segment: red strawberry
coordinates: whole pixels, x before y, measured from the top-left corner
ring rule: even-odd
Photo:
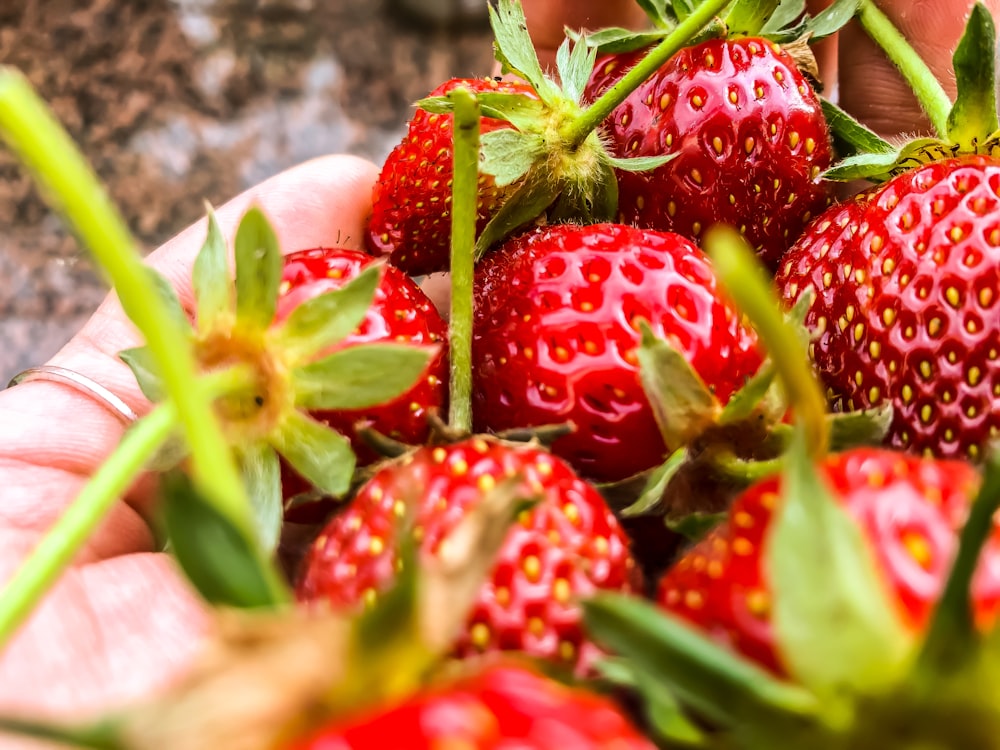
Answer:
[[[722,405],[756,372],[762,360],[754,334],[720,298],[708,260],[692,243],[678,235],[607,225],[550,227],[517,237],[486,257],[477,271],[473,363],[474,380],[473,412],[477,430],[500,430],[573,421],[577,430],[553,443],[553,451],[571,463],[581,474],[599,481],[616,481],[660,464],[666,452],[682,446],[666,446],[640,381],[636,350],[640,342],[639,319],[646,319],[657,335],[674,343]]]
[[[350,438],[361,465],[374,461],[378,457],[357,435],[357,425],[366,426],[399,441],[414,444],[423,443],[429,432],[428,413],[446,409],[448,368],[447,351],[447,326],[428,299],[415,283],[400,271],[390,266],[385,268],[372,304],[359,328],[336,345],[338,349],[364,343],[393,342],[442,345],[442,349],[432,362],[423,378],[407,392],[388,403],[360,411],[321,411],[312,415]],[[305,301],[325,292],[343,287],[375,260],[361,252],[344,249],[318,248],[296,252],[286,256],[276,315],[276,321],[283,320]],[[285,496],[303,491],[308,486],[289,471],[285,473]]]
[[[955,461],[923,459],[882,449],[864,448],[828,457],[820,468],[836,498],[862,527],[888,591],[904,623],[915,630],[924,628],[946,580],[957,545],[957,532],[964,523],[979,477],[969,465]],[[690,550],[660,581],[658,599],[663,607],[680,615],[758,663],[778,673],[784,673],[771,628],[768,576],[763,564],[774,505],[779,499],[780,481],[774,478],[758,483],[737,498],[726,521]],[[983,626],[993,621],[1000,606],[1000,531],[988,545],[972,590],[977,618]]]
[[[410,123],[406,137],[387,157],[373,192],[373,207],[365,238],[369,252],[390,257],[392,263],[414,276],[446,269],[449,263],[453,128],[451,114],[433,114],[418,108]],[[516,93],[538,98],[528,84],[487,79],[451,79],[440,86],[428,96],[442,96],[462,84],[477,92]],[[481,231],[504,197],[504,191],[496,186],[491,175],[484,174],[480,176],[477,231]],[[495,118],[483,117],[480,125],[481,133],[511,127],[510,123]]]
[[[740,228],[768,264],[775,267],[788,246],[798,237],[806,223],[826,207],[829,193],[819,175],[831,164],[829,137],[819,100],[789,54],[774,43],[760,38],[713,39],[680,51],[626,99],[604,123],[613,155],[627,157],[676,154],[673,160],[651,172],[618,172],[620,222],[679,233],[693,239],[717,222]],[[643,51],[599,57],[584,96],[591,101],[616,82],[641,57]]]
[[[1000,161],[987,157],[969,157],[933,163],[908,171],[886,183],[866,201],[837,211],[851,214],[849,229],[826,242],[815,242],[815,235],[831,217],[823,217],[787,255],[777,279],[782,298],[790,304],[811,284],[820,289],[808,322],[823,333],[816,358],[837,410],[854,410],[890,402],[895,412],[888,439],[890,445],[947,457],[978,457],[985,442],[1000,431],[1000,224],[996,212],[1000,204]]]
[[[495,666],[462,681],[417,694],[390,708],[382,708],[351,720],[334,722],[306,739],[293,744],[290,750],[441,750],[448,748],[467,750],[643,750],[654,750],[655,746],[638,732],[616,706],[607,699],[577,688],[567,687],[519,667]]]
[[[441,541],[485,493],[510,477],[521,476],[526,497],[541,494],[541,502],[512,527],[488,582],[470,616],[468,631],[456,647],[459,654],[512,649],[586,668],[596,652],[582,632],[576,599],[599,589],[630,591],[639,587],[638,572],[629,553],[627,539],[600,495],[561,461],[534,445],[513,445],[475,437],[454,445],[420,448],[406,460],[386,466],[364,485],[346,510],[332,519],[308,552],[297,587],[299,600],[325,599],[338,606],[352,606],[372,599],[393,580],[397,555],[395,530],[408,504],[413,504],[415,529],[423,554],[433,555]]]

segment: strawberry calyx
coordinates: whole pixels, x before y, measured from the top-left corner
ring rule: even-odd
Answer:
[[[671,452],[662,464],[620,481],[600,485],[602,493],[623,518],[662,514],[669,523],[676,523],[692,513],[724,506],[731,493],[779,470],[794,433],[787,419],[792,403],[782,387],[773,357],[765,361],[757,372],[723,405],[682,354],[670,342],[656,337],[646,321],[639,321],[642,339],[637,351],[641,382],[664,440]],[[832,446],[838,449],[881,442],[888,431],[892,417],[892,408],[884,405],[876,409],[846,413],[822,413],[819,420]],[[787,330],[794,332],[794,351],[804,357],[810,336],[803,322],[811,299],[806,293],[784,317]],[[687,498],[691,487],[704,488],[707,484],[724,488],[716,499],[693,510]],[[790,340],[780,346],[793,346]]]
[[[557,70],[561,86],[542,70],[528,32],[523,11],[517,0],[502,0],[490,9],[497,58],[504,72],[517,75],[536,89],[538,100],[522,94],[484,93],[477,95],[483,115],[509,122],[514,127],[498,129],[482,135],[481,169],[494,178],[496,185],[509,191],[476,242],[476,258],[519,228],[538,220],[595,222],[613,219],[617,214],[617,182],[614,169],[641,171],[653,169],[667,162],[671,156],[619,158],[608,153],[597,131],[604,118],[655,70],[702,29],[726,3],[722,0],[706,0],[682,23],[670,31],[649,56],[602,97],[586,108],[582,103],[583,92],[596,59],[597,49],[582,41],[573,45],[567,38],[557,52]],[[430,113],[451,113],[456,105],[447,97],[432,97],[416,103]]]
[[[862,0],[859,5],[859,20],[868,33],[882,48],[904,76],[930,119],[936,133],[935,137],[922,137],[895,144],[885,141],[829,103],[824,105],[833,132],[853,146],[851,154],[825,172],[827,179],[845,181],[860,179],[882,182],[919,165],[964,155],[980,155],[1000,156],[1000,121],[997,114],[996,73],[996,30],[992,14],[981,2],[974,5],[962,37],[953,55],[953,65],[957,88],[956,100],[952,102],[926,65],[883,13],[871,0]]]
[[[727,13],[718,15],[692,43],[711,38],[757,37],[788,47],[802,70],[818,80],[816,62],[808,48],[808,43],[821,40],[835,33],[847,23],[856,12],[858,0],[836,0],[815,16],[804,11],[805,3],[800,0],[739,0],[730,6]],[[567,28],[566,33],[571,39],[582,40],[602,53],[624,53],[643,49],[661,40],[692,14],[696,5],[689,0],[637,0],[645,11],[653,28],[636,31],[622,28],[608,28],[584,34]]]
[[[235,283],[230,276],[226,243],[213,213],[209,210],[207,237],[194,265],[195,311],[189,318],[165,281],[158,285],[178,319],[183,321],[201,372],[235,369],[243,376],[214,403],[225,437],[236,452],[252,502],[259,535],[269,551],[276,547],[281,523],[282,496],[278,454],[315,487],[328,495],[341,496],[349,489],[356,461],[347,438],[308,415],[311,410],[368,408],[401,395],[419,378],[435,354],[435,348],[382,343],[336,348],[337,343],[357,329],[372,301],[381,276],[381,264],[374,264],[343,288],[323,293],[298,306],[280,323],[274,322],[284,261],[276,237],[263,212],[253,207],[243,216],[235,236]],[[154,403],[164,397],[159,376],[145,347],[120,352],[120,357],[130,366],[144,394]]]

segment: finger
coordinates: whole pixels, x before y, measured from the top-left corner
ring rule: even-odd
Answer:
[[[930,133],[930,124],[909,88],[893,65],[857,23],[851,23],[841,31],[839,47],[839,87],[840,103],[847,111],[884,136],[915,132]],[[968,0],[885,0],[878,5],[900,30],[952,97],[955,91],[955,82],[952,73],[951,58],[975,1]],[[985,4],[995,17],[1000,13],[1000,0],[987,0]]]
[[[173,561],[165,554],[135,554],[77,568],[65,575],[9,646],[0,653],[0,714],[19,716],[49,716],[64,721],[87,717],[128,704],[170,684],[184,672],[202,645],[209,623],[206,607],[179,574]],[[7,573],[0,558],[0,580]],[[0,738],[0,746],[7,748],[5,735]]]
[[[837,82],[837,34],[811,44],[811,48],[816,60],[823,89],[822,92],[824,96],[831,98],[836,96]],[[807,0],[807,12],[814,17],[831,4],[834,0]]]
[[[635,0],[522,0],[529,33],[535,45],[543,69],[554,66],[555,52],[565,37],[564,28],[593,30],[611,26],[618,26],[631,29],[639,29],[649,24],[645,14]]]
[[[273,225],[284,252],[325,245],[361,248],[366,218],[370,211],[371,189],[379,171],[374,164],[356,157],[337,155],[313,160],[278,175],[247,191],[218,209],[217,216],[224,236],[231,240],[242,214],[253,204],[260,206]],[[124,314],[116,295],[111,294],[78,334],[54,358],[50,363],[82,372],[111,389],[141,414],[149,407],[131,373],[117,357],[119,351],[141,344],[140,337]],[[150,255],[148,261],[172,283],[183,303],[191,303],[191,268],[206,234],[206,220],[201,220],[176,236]]]

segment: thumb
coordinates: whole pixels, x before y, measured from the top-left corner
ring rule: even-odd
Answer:
[[[258,205],[271,221],[283,252],[320,246],[362,247],[365,223],[370,210],[371,189],[379,171],[374,164],[352,156],[334,155],[312,160],[280,174],[250,189],[218,209],[217,214],[224,238],[231,239],[241,216],[252,205]],[[141,343],[138,334],[124,313],[116,294],[111,293],[85,326],[49,363],[84,373],[101,383],[142,413],[147,407],[131,372],[117,356],[118,352]],[[191,274],[193,263],[206,235],[207,222],[203,219],[179,234],[149,255],[147,261],[170,281],[184,305],[190,305],[193,296]]]

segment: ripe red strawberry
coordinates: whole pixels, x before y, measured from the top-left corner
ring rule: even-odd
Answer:
[[[425,441],[429,431],[427,418],[430,411],[444,411],[447,401],[447,326],[428,298],[412,280],[395,268],[389,266],[384,269],[381,281],[362,324],[339,344],[337,348],[382,341],[440,345],[442,349],[428,369],[427,375],[410,390],[393,401],[362,411],[316,412],[315,417],[352,438],[352,445],[359,456],[359,464],[368,463],[378,457],[356,437],[356,427],[361,424],[399,441],[416,444]],[[343,249],[318,248],[296,252],[286,256],[276,317],[280,321],[305,300],[327,291],[341,288],[372,263],[373,259],[361,252]]]
[[[786,248],[798,237],[806,223],[826,207],[829,193],[820,175],[830,164],[831,153],[828,133],[819,100],[789,54],[771,41],[755,38],[713,39],[680,51],[628,97],[604,123],[612,154],[621,157],[676,155],[669,163],[647,172],[618,172],[620,222],[679,233],[693,240],[715,223],[725,223],[740,229],[767,263],[775,268]],[[591,101],[610,87],[640,59],[645,50],[599,57],[584,97]]]
[[[975,471],[964,462],[923,459],[883,449],[862,448],[828,457],[820,468],[838,501],[860,525],[903,624],[917,631],[924,628],[946,580],[957,545],[957,532],[963,525],[979,479]],[[783,672],[780,656],[776,653],[770,617],[771,602],[767,574],[763,564],[774,505],[779,499],[780,481],[776,477],[756,484],[735,500],[728,519],[694,547],[659,581],[658,600],[663,607],[680,615],[754,661],[778,673]],[[972,590],[977,619],[983,626],[994,620],[1000,605],[1000,532],[996,532],[985,552]]]
[[[851,215],[845,231],[820,243],[815,237],[834,215],[824,216],[788,254],[776,279],[783,299],[790,304],[811,284],[820,290],[807,322],[822,333],[815,356],[836,408],[845,411],[891,403],[895,413],[887,440],[891,445],[945,457],[978,457],[985,442],[1000,431],[1000,223],[997,219],[1000,161],[987,157],[968,157],[932,163],[901,174],[881,187],[867,200],[835,211],[842,218]]]
[[[514,650],[587,668],[596,652],[582,632],[576,599],[599,589],[629,591],[639,588],[639,574],[629,553],[627,539],[600,495],[561,461],[534,445],[513,445],[475,437],[453,445],[420,448],[405,461],[385,466],[363,487],[345,511],[332,518],[306,556],[296,590],[300,600],[326,599],[337,606],[353,606],[371,600],[393,580],[397,556],[396,529],[408,506],[414,507],[414,530],[424,555],[434,555],[439,544],[483,495],[510,477],[521,477],[526,497],[541,495],[541,501],[512,527],[494,568],[470,616],[468,630],[455,648],[460,655],[489,651]]]
[[[368,251],[376,255],[388,256],[393,264],[414,276],[446,269],[449,261],[452,170],[453,116],[449,114],[433,114],[418,108],[409,124],[407,136],[387,157],[373,191],[373,207],[365,237]],[[477,92],[517,93],[537,98],[532,88],[524,83],[487,79],[451,79],[435,89],[429,96],[441,96],[462,84]],[[477,231],[481,231],[504,197],[504,189],[498,188],[490,175],[483,173],[480,177]],[[511,127],[510,122],[483,116],[480,126],[481,133]]]
[[[707,257],[690,242],[677,235],[606,224],[587,226],[554,226],[516,237],[484,259],[476,273],[473,361],[473,412],[477,430],[498,430],[573,421],[577,431],[556,440],[552,449],[585,476],[600,481],[616,481],[657,465],[679,445],[666,446],[639,378],[637,348],[640,342],[639,320],[646,319],[656,335],[673,343],[722,404],[758,370],[762,360],[754,334],[720,298]]]
[[[379,458],[357,435],[358,426],[369,427],[396,440],[412,444],[422,443],[429,434],[428,413],[446,409],[448,369],[447,346],[447,326],[429,300],[415,283],[398,269],[386,266],[372,304],[358,329],[338,343],[334,350],[360,344],[380,342],[401,342],[417,344],[436,344],[442,347],[422,378],[407,392],[387,403],[369,409],[314,412],[313,416],[350,438],[360,466]],[[371,257],[361,252],[339,248],[315,248],[286,255],[275,320],[281,321],[305,301],[325,292],[341,288],[374,262]],[[290,471],[285,471],[284,481],[286,497],[307,489],[307,484]],[[298,520],[306,519],[299,513]]]
[[[304,740],[292,744],[290,750],[442,750],[446,748],[472,750],[654,750],[654,745],[642,736],[611,701],[578,688],[572,688],[541,677],[525,668],[509,666],[493,666],[478,674],[455,683],[419,693],[390,708],[381,708],[347,721],[336,721]]]

